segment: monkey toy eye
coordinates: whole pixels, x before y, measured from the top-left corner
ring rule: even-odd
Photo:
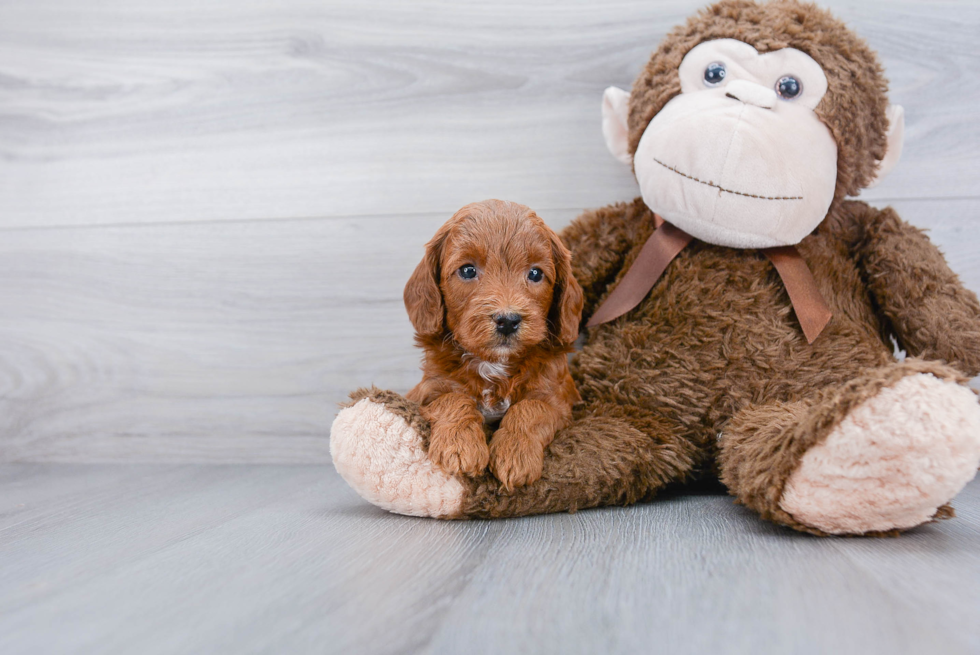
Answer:
[[[458,274],[461,278],[465,280],[469,280],[473,279],[477,277],[477,271],[476,267],[470,264],[461,266],[458,270]]]
[[[705,85],[710,86],[716,86],[722,83],[726,76],[726,69],[723,63],[719,62],[713,62],[706,67],[703,77]]]
[[[534,267],[529,271],[528,275],[528,279],[532,282],[538,282],[542,281],[543,277],[543,273],[540,268]]]
[[[775,90],[779,97],[785,100],[790,100],[794,99],[800,95],[802,91],[802,84],[795,76],[783,76],[777,81]]]

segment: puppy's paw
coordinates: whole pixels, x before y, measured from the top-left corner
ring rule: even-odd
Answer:
[[[442,470],[451,475],[463,474],[473,476],[481,475],[488,466],[490,454],[482,424],[473,421],[456,424],[441,424],[437,423],[432,426],[428,452],[431,460]]]
[[[507,490],[511,491],[517,487],[528,485],[541,478],[543,466],[544,450],[535,439],[501,428],[496,431],[490,443],[490,469]]]

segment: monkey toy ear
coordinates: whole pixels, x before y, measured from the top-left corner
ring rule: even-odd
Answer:
[[[889,128],[886,136],[887,142],[887,148],[884,158],[879,161],[875,177],[866,188],[875,187],[896,165],[902,152],[904,137],[904,109],[898,105],[888,105],[887,114]]]
[[[629,102],[630,93],[616,87],[609,87],[604,91],[602,107],[602,129],[607,147],[613,156],[626,165],[632,165],[632,157],[629,151],[629,133],[628,124]]]

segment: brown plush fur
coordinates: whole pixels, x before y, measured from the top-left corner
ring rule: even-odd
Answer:
[[[790,46],[806,52],[824,67],[830,88],[816,110],[837,139],[839,155],[836,197],[823,223],[797,246],[834,314],[820,338],[808,345],[778,273],[760,251],[733,249],[694,241],[673,262],[637,308],[589,331],[586,345],[573,362],[572,373],[582,397],[571,424],[557,434],[545,458],[542,478],[511,492],[487,475],[469,478],[463,513],[473,517],[513,516],[634,502],[650,497],[670,482],[682,482],[704,474],[717,474],[737,500],[775,522],[818,534],[779,508],[784,486],[807,449],[822,442],[853,407],[910,374],[924,373],[959,382],[980,373],[980,302],[960,282],[922,232],[900,220],[894,211],[842,199],[867,184],[885,150],[885,82],[874,54],[838,21],[814,6],[781,0],[762,6],[743,0],[727,0],[705,10],[666,37],[632,90],[629,122],[633,149],[649,121],[679,89],[677,66],[690,48],[710,38],[738,38],[763,51]],[[654,228],[652,211],[639,199],[584,213],[561,234],[573,256],[573,272],[584,292],[584,321],[617,285]],[[892,335],[911,358],[898,364],[892,356]],[[950,515],[942,507],[936,518]]]
[[[820,532],[798,523],[777,507],[782,488],[806,448],[820,442],[854,405],[911,373],[924,372],[960,382],[980,372],[980,304],[949,269],[941,255],[920,231],[900,221],[891,210],[877,211],[860,202],[836,203],[827,221],[799,245],[835,315],[823,335],[807,345],[779,276],[760,251],[732,249],[695,242],[679,255],[640,306],[615,321],[592,330],[584,350],[574,359],[572,371],[584,401],[570,426],[558,432],[548,451],[541,480],[510,493],[488,475],[469,479],[464,514],[477,517],[517,516],[647,500],[669,483],[694,479],[699,473],[719,475],[739,501],[771,520],[813,533]],[[587,213],[568,227],[562,235],[574,255],[574,271],[585,292],[584,321],[624,273],[653,228],[652,214],[639,199]],[[914,357],[926,356],[947,362],[893,361],[890,334]],[[945,307],[942,316],[933,315],[929,303],[909,304],[907,298],[920,296],[924,288]],[[928,343],[906,327],[935,324],[942,337]],[[937,325],[945,320],[961,329],[944,333]],[[883,279],[877,291],[865,281]],[[902,321],[891,319],[902,306]]]
[[[823,534],[818,530],[801,524],[778,506],[786,483],[807,450],[825,439],[836,425],[861,403],[877,395],[883,388],[894,385],[903,377],[919,373],[928,373],[938,378],[964,383],[968,380],[954,369],[936,362],[909,359],[904,362],[873,369],[839,387],[834,386],[819,390],[813,396],[790,402],[778,402],[746,407],[738,412],[728,424],[719,459],[722,482],[730,489],[738,490],[739,502],[757,511],[762,517],[815,534]]]
[[[488,465],[507,490],[539,479],[545,451],[556,431],[570,421],[572,404],[580,399],[568,370],[567,355],[578,333],[583,295],[571,272],[570,254],[554,232],[530,209],[518,204],[492,200],[463,207],[437,233],[426,247],[426,255],[405,287],[405,303],[417,331],[416,342],[425,350],[422,381],[406,396],[420,405],[420,412],[431,425],[428,449],[431,459],[449,474],[481,475]],[[514,333],[503,333],[496,322],[505,315],[521,317]],[[460,272],[464,266],[473,267],[474,279],[465,279]],[[484,424],[495,427],[500,422],[488,444]],[[536,267],[544,279],[529,280],[529,271]]]

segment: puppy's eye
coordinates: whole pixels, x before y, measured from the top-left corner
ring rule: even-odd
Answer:
[[[464,265],[458,269],[458,274],[462,279],[467,280],[473,279],[477,277],[477,271],[476,267],[470,264],[466,264],[468,265]]]
[[[528,279],[532,282],[538,282],[542,281],[543,277],[543,273],[540,268],[535,267],[529,270]]]

